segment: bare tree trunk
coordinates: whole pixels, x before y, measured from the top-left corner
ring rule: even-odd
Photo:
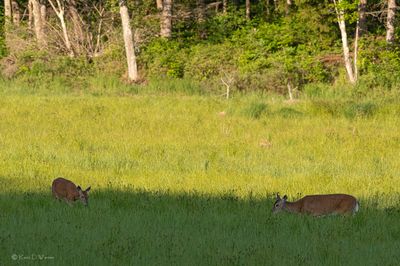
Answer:
[[[19,25],[21,17],[19,6],[17,1],[16,0],[12,0],[12,14],[13,24],[15,25]]]
[[[246,0],[246,19],[248,19],[249,21],[250,17],[251,9],[251,5],[250,0]]]
[[[58,9],[56,8],[53,2],[53,0],[48,0],[53,9],[60,21],[61,26],[63,34],[64,42],[67,49],[70,57],[72,57],[75,55],[74,54],[69,37],[66,24],[65,21],[64,15],[65,13],[65,8],[63,4],[63,3],[60,2],[60,0],[56,0]]]
[[[33,21],[33,17],[32,2],[33,1],[29,0],[28,3],[28,25],[29,29],[32,29]]]
[[[349,80],[353,85],[356,81],[356,79],[354,75],[352,66],[350,58],[348,43],[346,29],[345,21],[344,12],[343,10],[338,8],[336,0],[334,0],[334,3],[338,21],[339,26],[341,34],[342,40],[343,51],[345,67],[348,75]],[[338,0],[339,4],[341,0]]]
[[[387,22],[387,31],[386,40],[388,44],[392,44],[394,41],[394,40],[395,34],[394,36],[395,28],[394,26],[395,22],[395,17],[396,5],[396,1],[394,0],[388,0]]]
[[[46,5],[44,1],[43,0],[40,4],[40,11],[42,22],[42,23],[45,29],[45,25],[47,20],[47,9]]]
[[[70,0],[68,1],[69,7],[69,11],[71,18],[72,21],[75,38],[74,38],[77,42],[75,46],[75,50],[77,50],[79,54],[83,51],[81,51],[82,45],[83,45],[85,40],[83,28],[82,21],[79,15],[78,11],[76,7],[76,1],[74,0]]]
[[[172,33],[172,0],[163,0],[163,7],[161,21],[161,28],[160,33],[161,37],[168,38],[170,38]]]
[[[128,76],[130,81],[137,81],[138,79],[138,73],[135,53],[133,39],[132,31],[130,25],[130,20],[127,6],[125,0],[119,0],[120,12],[121,19],[122,23],[123,32],[125,47],[126,54],[128,67]]]
[[[359,21],[357,21],[356,31],[354,43],[354,57],[353,61],[354,71],[354,78],[356,82],[358,78],[358,68],[357,64],[358,56],[358,43],[360,36],[360,28]]]
[[[227,12],[227,0],[223,0],[223,13],[226,14]]]
[[[156,0],[157,9],[160,11],[163,9],[163,0]]]
[[[11,0],[4,0],[4,9],[5,23],[6,25],[10,24],[12,20],[11,21],[12,17],[12,7]]]
[[[41,49],[45,48],[46,44],[45,34],[44,29],[44,24],[42,20],[40,9],[40,5],[38,0],[31,0],[33,15],[34,25],[34,29],[38,44]]]
[[[289,14],[293,4],[292,0],[286,0],[286,15],[288,15]]]
[[[360,37],[367,32],[366,17],[366,10],[367,0],[361,0],[359,1],[358,10],[358,19],[359,33],[359,37]]]

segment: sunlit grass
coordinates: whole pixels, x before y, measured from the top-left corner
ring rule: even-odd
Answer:
[[[326,253],[340,254],[353,245],[361,249],[356,257],[368,262],[371,241],[377,238],[380,244],[375,251],[380,259],[389,263],[395,261],[394,251],[400,236],[393,223],[399,218],[400,166],[400,108],[396,105],[377,104],[365,115],[351,103],[328,112],[325,103],[306,101],[292,104],[270,97],[242,96],[229,101],[208,96],[183,96],[165,95],[161,97],[145,95],[127,97],[19,96],[8,95],[0,98],[0,211],[1,241],[13,241],[12,245],[0,247],[0,261],[13,262],[9,259],[12,253],[42,252],[59,258],[58,263],[73,261],[67,257],[68,251],[78,255],[80,248],[73,243],[80,240],[88,257],[80,256],[82,264],[89,261],[115,263],[162,263],[162,258],[169,255],[168,263],[190,264],[191,260],[208,264],[263,263],[264,258],[276,262],[342,264],[342,260]],[[360,199],[361,213],[353,219],[331,218],[316,219],[291,215],[271,216],[272,193],[288,194],[291,201],[305,194],[347,192]],[[50,192],[51,180],[61,175],[84,187],[93,186],[89,210],[79,207],[70,208],[53,200]],[[283,259],[285,248],[294,252],[290,258]],[[41,244],[26,242],[25,237],[31,241],[38,238]],[[328,236],[334,240],[318,246]],[[344,257],[352,259],[352,251],[346,251]],[[311,238],[309,245],[303,242]]]

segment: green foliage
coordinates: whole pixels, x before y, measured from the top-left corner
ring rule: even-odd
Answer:
[[[243,110],[243,115],[247,116],[247,117],[255,119],[259,119],[267,110],[267,104],[263,102],[253,102]]]
[[[377,108],[376,104],[370,102],[366,102],[364,103],[351,103],[347,105],[344,111],[345,116],[348,118],[361,118],[370,117],[374,115],[377,109]]]

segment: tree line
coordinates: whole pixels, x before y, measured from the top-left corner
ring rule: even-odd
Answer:
[[[153,38],[161,38],[167,41],[185,36],[191,29],[196,28],[196,38],[200,41],[207,41],[213,33],[212,28],[203,26],[211,19],[235,13],[237,20],[241,15],[248,25],[256,25],[260,20],[267,21],[272,24],[279,18],[289,17],[296,13],[301,12],[320,12],[335,18],[335,22],[340,33],[340,40],[342,48],[343,63],[350,83],[356,83],[358,76],[358,62],[359,42],[364,36],[369,34],[369,28],[378,29],[372,32],[377,35],[384,29],[386,32],[385,37],[388,47],[396,46],[396,18],[397,4],[395,0],[354,0],[248,0],[194,0],[95,0],[91,1],[75,0],[4,0],[4,28],[3,33],[8,50],[13,50],[19,43],[13,43],[13,33],[26,34],[32,33],[32,39],[35,43],[38,50],[46,50],[51,49],[52,53],[63,54],[72,58],[79,56],[93,58],[101,55],[106,47],[120,33],[124,43],[128,77],[132,81],[137,81],[139,77],[137,54],[141,47]],[[320,21],[321,24],[332,23],[328,22]]]

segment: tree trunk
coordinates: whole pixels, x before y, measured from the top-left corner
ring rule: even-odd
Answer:
[[[337,0],[334,0],[334,3],[338,21],[339,26],[341,34],[342,40],[343,51],[345,67],[348,75],[349,80],[353,85],[356,81],[356,79],[354,75],[352,66],[350,58],[348,43],[346,29],[345,19],[343,10],[338,8],[336,1]],[[339,4],[341,0],[338,0]]]
[[[394,41],[394,40],[395,34],[394,36],[395,28],[394,26],[395,22],[395,17],[396,5],[396,1],[394,0],[388,0],[387,22],[387,31],[386,40],[388,44],[392,44]]]
[[[160,33],[161,37],[168,38],[170,38],[172,33],[172,0],[163,0],[163,7],[161,21],[161,28]]]
[[[67,49],[70,57],[72,57],[74,56],[74,52],[72,48],[68,33],[64,15],[65,13],[65,8],[62,1],[61,3],[60,0],[56,0],[58,9],[56,8],[52,0],[48,0],[53,9],[60,21],[61,26],[63,34],[64,42]]]
[[[292,0],[286,0],[286,15],[288,15],[289,14],[293,4]]]
[[[122,24],[124,40],[126,54],[128,67],[128,77],[130,81],[137,81],[138,79],[138,73],[135,53],[133,39],[132,31],[130,25],[130,20],[129,16],[128,9],[124,0],[119,0],[120,12]]]
[[[250,0],[246,0],[246,19],[250,20],[248,19],[250,19],[251,5]]]
[[[223,13],[226,14],[227,12],[227,0],[223,0]]]
[[[160,11],[163,9],[163,0],[156,0],[157,9]]]
[[[28,25],[29,29],[32,29],[33,21],[33,17],[32,2],[33,1],[29,0],[28,3]]]
[[[12,14],[13,24],[15,25],[19,25],[21,17],[19,6],[17,1],[16,0],[12,0]]]
[[[10,24],[12,17],[12,7],[11,0],[4,0],[4,9],[5,23],[6,25]]]
[[[359,37],[360,37],[367,32],[366,17],[366,10],[367,0],[361,0],[359,1],[358,10],[358,19]]]
[[[77,53],[82,53],[81,48],[85,41],[84,30],[83,32],[83,27],[78,11],[76,7],[76,1],[74,0],[70,0],[68,1],[69,7],[69,11],[71,18],[73,26],[74,33],[76,42],[75,49],[79,52]]]
[[[42,23],[45,29],[45,25],[47,20],[47,8],[43,0],[40,5],[40,11],[41,15]]]
[[[31,0],[33,15],[34,25],[34,29],[38,44],[41,49],[45,48],[46,44],[45,34],[44,30],[44,26],[41,15],[40,9],[40,5],[38,0]]]

